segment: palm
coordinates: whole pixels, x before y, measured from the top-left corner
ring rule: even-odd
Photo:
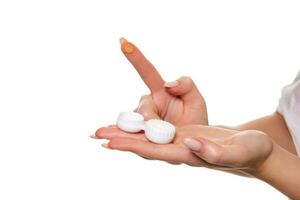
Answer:
[[[178,128],[176,134],[177,134],[176,138],[173,143],[181,146],[185,138],[198,138],[204,146],[205,150],[204,150],[197,155],[204,160],[200,162],[195,162],[197,166],[205,165],[212,168],[219,169],[245,169],[246,171],[250,168],[257,167],[262,161],[266,159],[270,153],[272,149],[272,143],[268,136],[261,132],[249,130],[250,131],[239,131],[210,126],[194,126],[187,126]],[[204,164],[203,161],[207,161]]]
[[[147,141],[143,133],[137,134],[128,134],[115,127],[103,127],[96,132],[96,137],[100,139],[110,139],[109,148],[125,151],[130,151],[139,155],[145,158],[166,161],[172,163],[184,163],[193,166],[205,166],[211,168],[228,171],[240,175],[246,175],[254,169],[258,169],[271,153],[273,146],[273,144],[269,137],[263,133],[258,131],[238,131],[216,127],[196,125],[191,126],[177,127],[175,140],[172,143],[164,145],[155,144]],[[203,146],[201,151],[192,153],[184,144],[185,138],[194,138],[200,141]]]

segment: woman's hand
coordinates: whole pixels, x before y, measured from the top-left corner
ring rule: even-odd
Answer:
[[[122,51],[127,58],[133,65],[143,80],[150,90],[151,94],[142,96],[139,104],[135,111],[138,112],[144,116],[146,120],[156,118],[171,122],[173,124],[178,126],[194,124],[198,124],[207,125],[208,123],[207,111],[205,101],[191,78],[184,76],[173,82],[166,83],[155,68],[144,56],[136,46],[122,38],[120,41]]]
[[[121,38],[121,48],[125,55],[136,69],[145,83],[151,91],[151,95],[143,96],[136,111],[144,115],[145,119],[156,118],[162,119],[172,123],[177,126],[176,137],[172,144],[160,145],[149,142],[145,137],[143,133],[135,134],[129,134],[120,130],[114,126],[101,128],[97,130],[95,137],[99,139],[107,139],[111,141],[105,146],[111,149],[133,152],[145,158],[165,161],[173,163],[184,163],[193,166],[203,166],[217,169],[248,172],[257,170],[271,154],[273,147],[273,143],[271,139],[262,132],[256,131],[239,131],[215,127],[211,127],[191,124],[208,124],[206,107],[204,99],[191,79],[187,77],[182,77],[175,82],[165,83],[155,68],[143,55],[135,45]]]
[[[148,159],[160,160],[176,164],[184,163],[192,166],[205,167],[233,172],[234,173],[246,173],[249,175],[258,171],[265,161],[271,154],[273,147],[273,143],[271,139],[262,132],[252,130],[244,131],[238,131],[216,127],[197,125],[184,126],[186,127],[177,128],[176,137],[172,143],[164,145],[155,144],[147,141],[143,133],[133,134],[126,133],[114,126],[101,128],[96,133],[96,138],[101,139],[107,139],[111,141],[104,146],[110,149],[114,149],[124,151],[129,151]]]

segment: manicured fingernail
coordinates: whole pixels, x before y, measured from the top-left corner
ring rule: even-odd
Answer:
[[[135,49],[133,44],[129,42],[124,38],[120,38],[119,42],[120,41],[122,51],[124,51],[126,53],[132,53],[134,50]]]
[[[198,141],[194,139],[190,138],[185,138],[184,140],[184,144],[188,147],[193,151],[200,151],[202,146],[202,144]]]
[[[108,144],[109,143],[104,143],[100,145],[103,147],[109,149],[111,149]]]
[[[179,81],[175,80],[177,81],[168,82],[163,85],[166,87],[171,88],[179,85]]]
[[[97,139],[97,138],[95,134],[92,134],[88,137],[95,139]]]
[[[128,41],[124,38],[122,36],[119,40],[120,44],[122,44]]]

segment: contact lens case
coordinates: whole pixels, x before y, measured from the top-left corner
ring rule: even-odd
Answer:
[[[132,133],[136,133],[141,131],[144,130],[146,138],[150,141],[159,144],[166,144],[172,142],[175,136],[176,130],[175,126],[168,122],[162,120],[156,119],[150,119],[152,120],[145,121],[143,115],[140,114],[135,112],[121,112],[118,117],[117,120],[117,127],[126,132]]]

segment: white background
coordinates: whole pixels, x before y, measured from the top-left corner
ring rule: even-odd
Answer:
[[[182,75],[191,75],[207,100],[210,124],[235,125],[273,112],[276,108],[282,86],[291,82],[300,67],[300,8],[299,1],[160,1],[89,1],[63,0],[41,1],[27,1],[1,0],[0,5],[0,199],[132,199],[245,199],[285,199],[285,197],[267,184],[254,179],[243,178],[202,168],[194,168],[183,165],[175,166],[157,161],[148,161],[129,153],[112,151],[101,148],[101,141],[94,141],[88,137],[99,127],[113,123],[119,111],[132,109],[138,104],[139,96],[149,92],[133,68],[120,52],[118,39],[122,36],[136,43],[155,65],[167,81],[171,81]]]

